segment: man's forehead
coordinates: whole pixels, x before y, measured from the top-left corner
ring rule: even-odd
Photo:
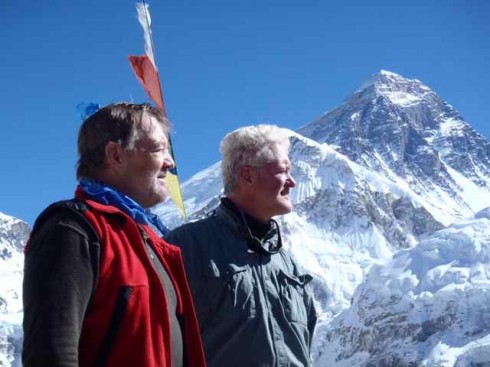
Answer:
[[[289,167],[291,164],[290,160],[287,154],[283,155],[277,156],[270,160],[268,160],[262,165],[267,166],[284,166],[284,165]]]
[[[147,113],[143,113],[140,121],[139,128],[150,132],[157,129],[161,129],[162,131],[166,131],[164,124],[155,117],[150,114]]]
[[[144,114],[139,125],[139,129],[143,132],[142,136],[145,136],[149,138],[154,138],[158,139],[163,138],[167,141],[167,130],[162,123],[158,121],[155,117],[147,114]]]
[[[288,148],[282,145],[276,145],[274,152],[274,155],[273,160],[276,161],[285,161],[289,162],[289,153]]]

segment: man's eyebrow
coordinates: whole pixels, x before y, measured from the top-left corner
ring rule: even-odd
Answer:
[[[165,146],[165,147],[169,146],[168,141],[161,139],[154,139],[150,140],[150,142],[152,145],[159,146]]]
[[[158,150],[168,149],[170,147],[166,144],[162,144],[158,143],[159,144],[154,144],[153,143],[152,148]]]

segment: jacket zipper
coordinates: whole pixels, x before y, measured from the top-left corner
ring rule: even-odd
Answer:
[[[265,301],[267,316],[268,323],[272,333],[272,341],[274,353],[274,366],[277,366],[277,360],[278,354],[277,349],[274,332],[274,326],[271,318],[271,314],[270,309],[271,309],[267,295],[267,292],[264,279],[264,272],[263,268],[264,260],[264,256],[260,254],[256,255],[259,256],[260,260],[259,264],[260,274],[260,278],[263,291],[263,294]]]
[[[127,306],[133,291],[133,287],[129,286],[120,286],[114,309],[109,322],[109,326],[94,363],[93,367],[103,367],[106,363],[116,339],[122,322],[126,313]]]

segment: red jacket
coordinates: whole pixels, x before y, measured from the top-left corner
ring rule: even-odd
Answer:
[[[93,367],[101,349],[108,348],[105,366],[118,366],[171,367],[170,340],[170,326],[164,289],[158,274],[152,264],[145,247],[143,235],[163,264],[173,284],[177,297],[177,313],[182,327],[185,365],[189,367],[198,367],[205,366],[205,360],[191,294],[187,282],[180,249],[167,243],[156,235],[148,226],[139,226],[128,216],[115,207],[105,205],[89,200],[84,200],[89,209],[83,213],[90,222],[100,238],[101,250],[99,273],[97,286],[84,320],[79,347],[80,367]],[[109,328],[114,334],[107,336]]]

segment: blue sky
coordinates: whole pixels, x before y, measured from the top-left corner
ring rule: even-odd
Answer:
[[[486,137],[490,137],[490,70],[490,2],[486,0],[340,1],[314,0],[150,0],[157,63],[160,71],[168,113],[174,127],[173,137],[179,172],[183,180],[219,160],[219,142],[226,133],[240,126],[266,122],[297,129],[338,105],[368,77],[382,69],[421,80],[457,109],[470,124]],[[78,103],[92,101],[104,104],[116,101],[148,101],[127,63],[127,55],[143,53],[143,33],[136,19],[135,2],[126,0],[61,0],[35,1],[1,0],[0,5],[0,109],[0,211],[32,223],[39,212],[53,201],[71,197],[75,188],[76,136],[81,122],[74,109]]]

